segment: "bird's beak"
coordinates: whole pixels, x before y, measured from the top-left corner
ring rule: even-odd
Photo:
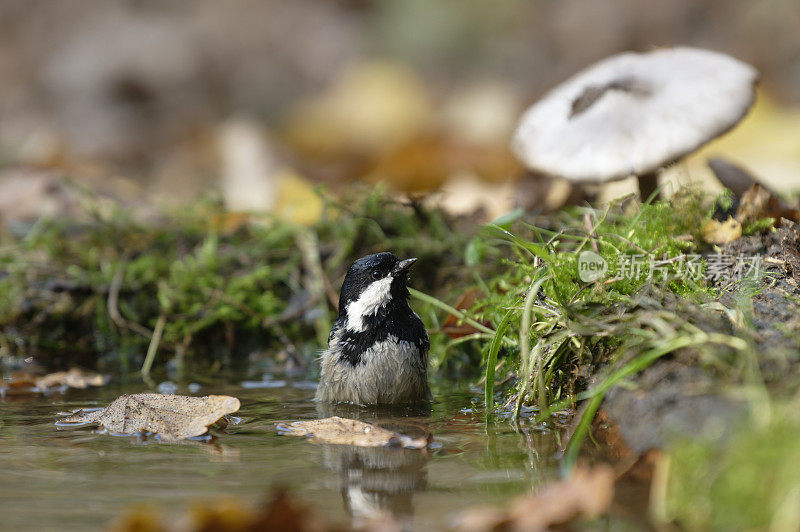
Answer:
[[[417,258],[410,258],[398,262],[395,266],[392,273],[394,277],[406,273],[410,268],[417,260]]]

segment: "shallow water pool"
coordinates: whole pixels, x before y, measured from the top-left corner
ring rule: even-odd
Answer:
[[[479,400],[468,393],[440,393],[429,414],[403,411],[321,411],[310,401],[314,391],[308,383],[279,383],[265,387],[242,386],[242,382],[202,387],[195,395],[226,394],[241,398],[240,422],[215,433],[214,441],[167,444],[97,433],[93,427],[61,429],[54,425],[59,413],[89,406],[104,406],[121,394],[148,391],[141,387],[106,387],[46,396],[7,397],[0,402],[0,529],[89,530],[105,527],[128,508],[145,505],[176,517],[203,501],[234,499],[257,504],[267,499],[277,485],[287,487],[296,499],[311,507],[327,519],[344,524],[387,510],[412,530],[444,529],[458,512],[481,504],[500,505],[558,475],[561,431],[526,423],[518,431],[503,420],[486,424],[472,402]],[[388,448],[370,449],[316,444],[302,438],[278,435],[276,423],[311,418],[332,414],[355,417],[407,433],[431,432],[435,449],[425,452]],[[191,394],[187,388],[179,386],[176,393]]]

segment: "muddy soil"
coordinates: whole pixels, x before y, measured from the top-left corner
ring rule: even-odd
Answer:
[[[651,448],[662,448],[670,439],[684,435],[724,438],[733,423],[747,412],[745,402],[729,392],[731,375],[717,372],[704,366],[692,350],[682,350],[662,359],[635,377],[631,387],[617,387],[606,396],[604,408],[610,421],[614,422],[631,450],[639,454]],[[750,293],[744,292],[737,283],[719,284],[720,294],[718,300],[729,312],[728,325],[710,320],[709,328],[749,338],[755,347],[761,374],[771,393],[778,395],[792,393],[800,380],[800,289],[794,274],[800,274],[800,262],[795,264],[800,238],[798,227],[787,223],[776,231],[741,238],[720,248],[722,255],[760,257],[766,273]]]

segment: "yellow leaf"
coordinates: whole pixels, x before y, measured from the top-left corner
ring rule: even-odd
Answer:
[[[427,92],[413,72],[399,65],[388,62],[365,62],[344,72],[325,93],[302,102],[291,111],[287,133],[289,140],[299,148],[314,155],[330,156],[350,152],[374,152],[406,140],[418,133],[427,125],[432,115],[432,106]]]
[[[704,241],[713,244],[723,244],[731,242],[741,237],[742,233],[742,227],[740,223],[732,217],[728,217],[726,221],[720,221],[713,219],[709,220],[704,226],[702,232]]]
[[[323,208],[323,202],[321,198],[314,190],[313,185],[291,169],[283,169],[276,177],[278,184],[278,199],[276,212],[285,218],[299,224],[310,227],[320,219]]]

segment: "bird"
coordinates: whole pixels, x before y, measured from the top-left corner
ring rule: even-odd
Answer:
[[[419,317],[409,306],[408,273],[416,258],[401,260],[390,252],[381,252],[360,258],[351,264],[343,281],[339,301],[339,312],[330,332],[327,349],[321,354],[321,375],[315,398],[317,402],[366,404],[395,404],[428,402],[432,399],[427,372],[430,341],[424,325]]]

